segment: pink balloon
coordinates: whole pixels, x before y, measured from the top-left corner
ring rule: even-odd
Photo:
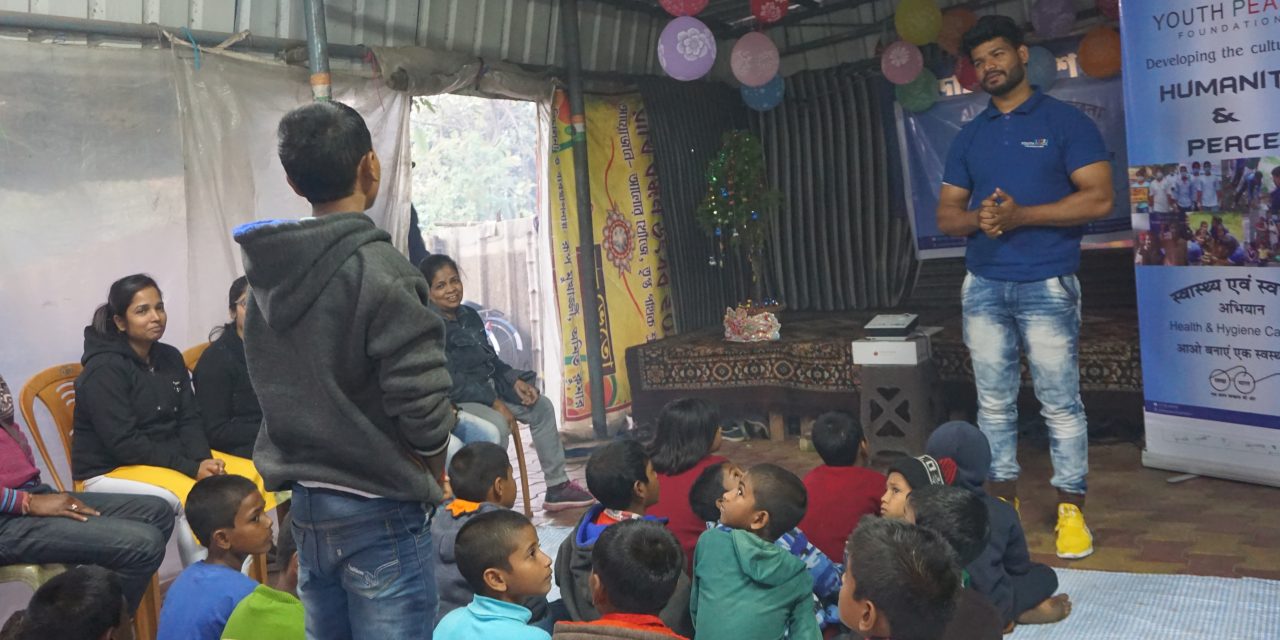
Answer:
[[[762,24],[770,24],[778,21],[787,15],[790,3],[790,0],[751,0],[750,5],[750,9],[753,16]]]
[[[744,85],[750,87],[760,87],[770,82],[779,71],[780,57],[777,47],[769,37],[759,32],[751,32],[742,36],[733,47],[731,54],[730,65],[736,79]]]
[[[881,57],[881,68],[884,75],[890,82],[899,85],[908,84],[918,76],[923,68],[923,55],[917,46],[904,40],[898,40],[886,47]]]
[[[692,16],[696,15],[706,8],[709,0],[660,0],[661,7],[672,15],[677,17],[684,16]]]
[[[696,80],[707,74],[713,66],[716,55],[716,45],[715,38],[710,29],[703,23],[695,18],[684,16],[673,19],[663,30],[660,35],[657,50],[660,65],[668,75],[677,80],[686,81]]]

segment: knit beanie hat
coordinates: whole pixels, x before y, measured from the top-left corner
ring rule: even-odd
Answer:
[[[936,461],[933,457],[926,455],[916,457],[901,458],[890,465],[888,472],[896,472],[902,475],[910,486],[914,489],[932,485],[950,485],[954,481],[957,467],[954,461],[950,458],[942,458]]]

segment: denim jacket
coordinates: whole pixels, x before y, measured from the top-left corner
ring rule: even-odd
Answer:
[[[443,316],[446,324],[446,345],[447,367],[453,381],[449,398],[456,404],[470,402],[491,406],[499,396],[505,401],[519,402],[518,396],[512,397],[510,389],[521,372],[513,368],[501,360],[489,341],[484,322],[474,309],[465,305],[460,305],[453,320]]]

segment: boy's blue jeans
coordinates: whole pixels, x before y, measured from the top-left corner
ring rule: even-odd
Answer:
[[[1085,494],[1088,465],[1087,423],[1079,391],[1078,349],[1080,322],[1080,291],[1077,277],[1070,275],[1029,282],[993,280],[969,272],[962,287],[964,338],[972,359],[978,399],[978,424],[989,440],[993,456],[989,476],[992,481],[1015,481],[1021,471],[1017,461],[1017,399],[1021,383],[1019,347],[1027,354],[1034,386],[1051,439],[1051,455],[1054,473],[1050,483],[1064,493]]]
[[[298,594],[306,610],[306,633],[308,638],[341,639],[431,638],[438,604],[430,524],[434,506],[386,499],[371,499],[336,491],[293,485],[292,523],[299,556]]]

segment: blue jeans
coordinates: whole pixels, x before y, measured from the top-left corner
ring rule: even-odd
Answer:
[[[457,415],[457,421],[449,439],[446,455],[446,469],[450,463],[453,457],[464,445],[476,442],[488,442],[506,448],[505,428],[500,430],[498,426],[486,420],[466,411],[459,411]]]
[[[996,281],[969,272],[962,288],[964,338],[972,359],[978,399],[978,424],[989,440],[993,456],[989,476],[992,481],[1015,481],[1021,471],[1017,461],[1017,398],[1021,384],[1019,347],[1027,354],[1036,395],[1049,432],[1054,473],[1050,483],[1063,492],[1085,494],[1088,465],[1087,423],[1079,391],[1078,347],[1080,323],[1080,290],[1074,274],[1030,282]]]
[[[299,559],[298,594],[306,611],[306,634],[308,638],[341,639],[431,638],[438,604],[430,523],[434,506],[386,499],[372,499],[294,484],[291,512]]]

